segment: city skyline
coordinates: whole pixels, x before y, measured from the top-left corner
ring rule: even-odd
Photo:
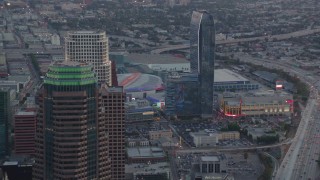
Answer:
[[[259,179],[292,180],[318,179],[320,175],[319,115],[320,65],[319,51],[320,29],[320,3],[316,0],[258,0],[229,0],[201,1],[179,0],[110,1],[98,0],[77,0],[73,1],[57,0],[0,1],[0,179],[93,179],[128,180],[176,180],[231,179],[240,180]]]

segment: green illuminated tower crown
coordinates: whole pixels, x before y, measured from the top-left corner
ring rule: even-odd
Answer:
[[[55,63],[49,67],[49,69],[44,80],[44,83],[47,84],[61,86],[71,86],[84,85],[93,84],[97,83],[97,79],[93,71],[93,67],[92,66],[85,63],[71,62],[64,61],[64,62]]]

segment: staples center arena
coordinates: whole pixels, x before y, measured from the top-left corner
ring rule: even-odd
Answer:
[[[138,73],[128,73],[126,74],[117,74],[117,77],[119,86],[123,86],[124,90],[127,94],[131,94],[132,98],[141,98],[152,97],[159,100],[159,101],[162,99],[164,87],[162,79],[159,77],[154,75]]]

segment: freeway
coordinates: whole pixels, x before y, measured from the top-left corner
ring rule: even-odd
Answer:
[[[315,179],[320,176],[319,175],[318,171],[318,165],[316,161],[314,160],[317,160],[319,155],[319,143],[317,142],[319,137],[318,133],[319,131],[319,117],[317,117],[313,116],[307,128],[307,132],[310,132],[305,135],[304,141],[303,139],[302,141],[302,145],[300,151],[301,153],[296,162],[296,164],[294,164],[294,170],[291,179]],[[313,115],[316,115],[317,111],[316,109],[313,113]]]
[[[274,166],[273,164],[273,171],[272,176],[274,177],[279,167],[279,163],[277,159],[275,158],[270,154],[266,152],[262,152],[263,154],[271,158],[273,162]],[[271,179],[274,180],[274,178]]]
[[[297,173],[297,172],[294,171],[299,171],[302,169],[295,166],[299,165],[298,160],[302,158],[299,157],[305,156],[309,156],[306,154],[302,154],[303,152],[303,146],[305,142],[304,141],[308,135],[308,130],[310,130],[310,126],[309,122],[313,120],[312,115],[314,113],[315,103],[316,105],[316,100],[312,99],[308,101],[308,103],[306,109],[303,113],[302,117],[303,117],[301,121],[295,136],[294,140],[289,149],[283,161],[282,161],[280,169],[277,172],[276,178],[275,179],[283,180],[300,179],[300,177],[296,177]]]
[[[315,160],[318,159],[320,148],[320,143],[319,139],[320,135],[320,122],[319,124],[320,117],[318,117],[319,112],[318,107],[319,93],[320,87],[313,87],[314,83],[317,82],[320,77],[316,75],[312,76],[306,76],[309,72],[284,63],[268,60],[263,60],[250,57],[245,54],[239,54],[240,61],[249,62],[255,64],[262,65],[269,68],[274,68],[281,69],[291,74],[296,76],[306,83],[310,88],[310,95],[305,108],[302,113],[302,117],[295,136],[293,139],[287,139],[286,141],[276,144],[264,146],[258,146],[235,148],[220,148],[222,147],[195,149],[183,149],[177,150],[177,153],[194,153],[224,151],[235,151],[255,149],[262,149],[280,146],[287,144],[291,144],[287,154],[285,156],[278,170],[272,175],[275,175],[274,179],[278,180],[305,179],[314,179],[319,176],[319,169]]]
[[[311,34],[320,33],[320,27],[318,27],[314,29],[306,29],[293,32],[285,34],[274,35],[268,36],[263,36],[248,38],[235,39],[231,39],[216,41],[217,46],[218,45],[227,44],[232,44],[237,43],[254,41],[259,40],[264,40],[267,38],[270,40],[276,39],[277,40],[283,40],[292,38],[297,37],[306,36]],[[153,54],[160,54],[167,51],[177,50],[181,49],[185,49],[190,48],[190,45],[188,44],[184,44],[182,45],[176,45],[168,46],[156,49],[151,51],[150,53]]]
[[[317,160],[319,155],[320,147],[317,141],[320,136],[319,134],[320,128],[320,123],[314,119],[316,116],[318,121],[319,119],[318,100],[320,99],[318,91],[320,90],[320,87],[314,87],[313,84],[318,81],[319,77],[318,75],[311,76],[307,76],[309,72],[292,66],[290,65],[268,60],[261,60],[244,56],[240,56],[240,60],[257,64],[262,65],[269,68],[276,68],[281,69],[289,73],[298,77],[308,85],[310,89],[310,95],[306,107],[303,111],[301,120],[295,136],[291,141],[292,143],[279,168],[274,179],[279,180],[288,180],[315,179],[320,176],[318,166],[315,160]]]

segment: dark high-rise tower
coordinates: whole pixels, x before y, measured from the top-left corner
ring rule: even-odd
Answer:
[[[102,108],[101,93],[97,85],[97,79],[93,71],[93,67],[83,63],[73,62],[69,62],[56,63],[49,67],[48,73],[44,79],[44,83],[40,91],[39,102],[39,109],[37,118],[36,137],[36,149],[35,158],[36,162],[33,169],[33,179],[49,180],[64,179],[84,180],[93,179],[106,180],[111,178],[110,173],[110,165],[108,143],[108,133],[106,128],[106,124]]]
[[[106,122],[106,127],[109,134],[109,154],[111,161],[111,174],[112,180],[121,180],[125,179],[125,142],[124,131],[125,133],[124,122],[125,117],[124,102],[126,97],[122,87],[106,87],[105,85],[101,88],[103,112]]]
[[[214,23],[213,16],[206,11],[193,11],[190,27],[190,43],[191,73],[198,74],[199,78],[200,86],[201,114],[204,118],[212,115],[213,105],[213,92],[214,70],[214,62],[215,40],[215,28]]]
[[[0,158],[5,157],[3,156],[8,155],[9,147],[8,139],[9,127],[10,108],[10,88],[4,87],[2,88],[0,88]]]

